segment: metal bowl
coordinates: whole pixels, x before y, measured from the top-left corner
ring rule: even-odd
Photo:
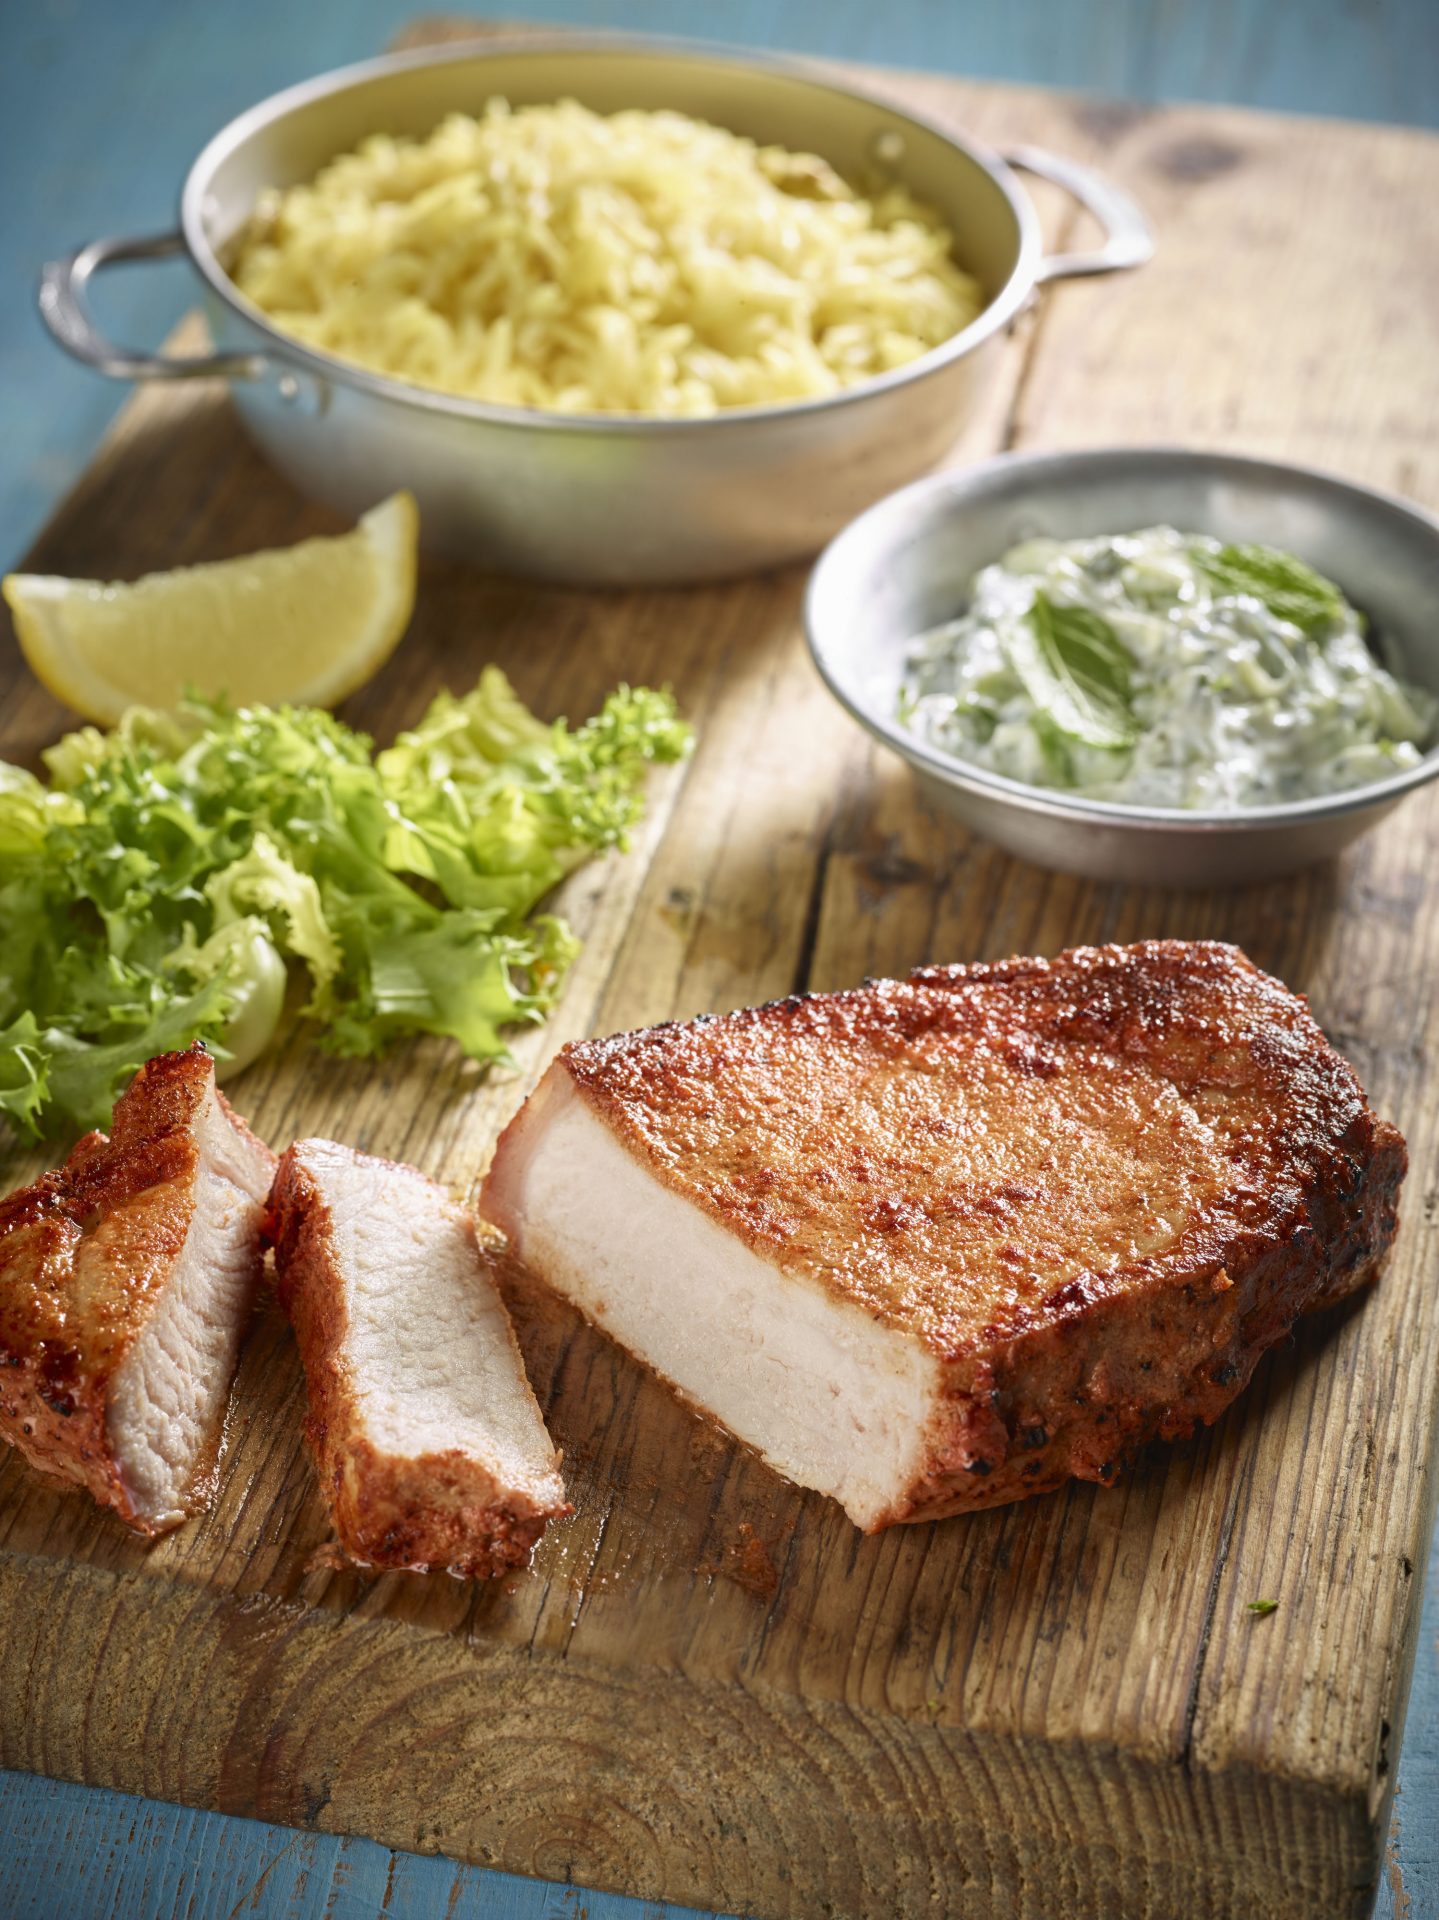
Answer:
[[[234,120],[201,153],[182,188],[179,230],[144,239],[102,239],[44,268],[40,309],[59,343],[95,369],[130,380],[226,377],[247,427],[276,465],[304,490],[352,516],[400,485],[417,494],[426,544],[481,564],[557,580],[621,583],[693,581],[771,567],[812,553],[858,510],[938,462],[968,421],[1004,330],[1041,281],[1140,264],[1152,251],[1146,224],[1129,200],[1084,169],[1028,148],[996,156],[881,101],[815,78],[801,66],[666,43],[614,37],[400,55],[345,69],[278,94]],[[422,136],[450,111],[478,112],[496,94],[522,105],[574,98],[597,110],[672,107],[762,141],[819,152],[849,178],[898,177],[946,218],[989,301],[975,323],[913,364],[826,400],[729,411],[701,420],[565,415],[463,400],[358,369],[288,338],[236,289],[223,264],[264,188],[309,180],[326,161],[377,131]],[[187,252],[203,281],[218,352],[186,359],[119,349],[101,335],[85,306],[86,281],[102,267]],[[1038,221],[1011,168],[1041,173],[1069,190],[1100,219],[1108,238],[1096,252],[1043,256]]]
[[[1065,539],[1121,532],[1163,523],[1228,541],[1266,544],[1293,552],[1332,578],[1368,617],[1389,664],[1407,679],[1439,694],[1439,522],[1399,500],[1316,471],[1236,456],[1156,448],[1006,456],[912,485],[869,510],[830,544],[814,569],[805,607],[812,657],[832,693],[874,737],[906,759],[930,797],[987,839],[1039,865],[1105,880],[1182,887],[1238,884],[1291,872],[1335,853],[1390,812],[1410,791],[1439,775],[1439,746],[1414,769],[1355,789],[1278,806],[1218,812],[1149,808],[1079,798],[1018,782],[957,759],[908,732],[896,718],[899,687],[912,640],[962,611],[974,574],[1020,540],[1041,535]]]

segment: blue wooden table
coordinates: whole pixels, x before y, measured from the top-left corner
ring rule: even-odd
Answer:
[[[5,441],[0,462],[0,561],[11,565],[81,467],[124,393],[66,363],[42,336],[30,302],[35,270],[46,255],[104,232],[159,230],[169,222],[179,178],[207,135],[244,106],[291,80],[377,51],[418,9],[413,0],[248,0],[243,8],[187,7],[158,0],[42,0],[6,11],[6,57],[0,65],[0,176],[7,188],[0,241],[0,372]],[[887,0],[733,0],[722,10],[674,0],[505,0],[504,16],[705,35],[878,62],[1056,85],[1145,99],[1196,98],[1439,126],[1439,0],[1017,0]],[[0,1916],[164,1920],[250,1913],[349,1920],[380,1914],[494,1920],[648,1920],[681,1911],[526,1881],[329,1836],[290,1831],[0,1772]],[[1439,1920],[1439,1542],[1435,1546],[1378,1920]],[[117,333],[153,343],[187,304],[187,279],[180,268],[105,288],[105,314]]]

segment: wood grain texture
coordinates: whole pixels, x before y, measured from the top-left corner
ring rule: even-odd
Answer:
[[[1342,861],[1282,886],[1204,897],[1102,888],[1024,868],[925,813],[906,779],[833,710],[802,654],[798,573],[701,592],[596,596],[542,591],[433,565],[403,654],[348,713],[383,736],[495,658],[541,711],[583,714],[616,679],[671,681],[700,734],[693,762],[656,780],[654,809],[632,852],[577,875],[563,902],[588,944],[555,1021],[518,1043],[519,1073],[482,1079],[438,1043],[405,1047],[376,1071],[292,1046],[235,1083],[235,1100],[276,1147],[298,1132],[331,1132],[469,1189],[501,1124],[563,1038],[915,966],[1153,933],[1231,938],[1301,991],[1410,1143],[1414,1169],[1397,1257],[1370,1302],[1306,1327],[1211,1434],[1154,1458],[1115,1491],[1085,1487],[978,1518],[860,1539],[829,1503],[797,1492],[688,1415],[619,1352],[513,1282],[531,1372],[567,1459],[577,1513],[544,1540],[529,1575],[489,1586],[311,1570],[327,1525],[298,1436],[302,1392],[292,1343],[270,1312],[246,1348],[220,1502],[213,1514],[147,1551],[85,1505],[0,1462],[0,1761],[8,1765],[646,1895],[769,1915],[1306,1916],[1364,1912],[1376,1885],[1433,1507],[1439,1312],[1434,1296],[1436,1132],[1439,795],[1417,799]],[[1161,436],[1300,454],[1438,502],[1433,384],[1413,377],[1439,302],[1439,240],[1392,209],[1426,204],[1439,178],[1439,141],[1237,114],[1108,112],[1043,95],[887,77],[880,84],[995,141],[1024,137],[1098,160],[1157,214],[1162,253],[1141,276],[1055,290],[1015,334],[990,409],[959,450]],[[196,392],[138,400],[32,557],[45,570],[122,574],[292,538],[328,524],[259,465],[222,399]],[[3,751],[29,757],[63,724],[6,652]]]

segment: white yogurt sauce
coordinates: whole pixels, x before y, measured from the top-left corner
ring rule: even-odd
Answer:
[[[1157,527],[1117,537],[1026,541],[977,574],[966,613],[914,642],[901,695],[900,717],[912,731],[956,757],[1029,784],[1143,806],[1223,810],[1279,804],[1362,785],[1416,765],[1434,738],[1439,702],[1385,670],[1366,644],[1363,619],[1332,584],[1289,555]]]

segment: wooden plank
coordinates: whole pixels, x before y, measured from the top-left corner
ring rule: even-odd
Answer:
[[[530,1575],[487,1587],[329,1572],[311,1562],[328,1529],[297,1437],[301,1389],[289,1335],[272,1313],[249,1342],[237,1391],[237,1429],[216,1511],[150,1550],[6,1459],[0,1476],[0,1761],[17,1766],[639,1893],[762,1913],[1064,1915],[1359,1912],[1375,1884],[1432,1507],[1439,1322],[1432,1296],[1433,1209],[1417,1175],[1399,1255],[1371,1303],[1302,1333],[1215,1431],[1106,1492],[1084,1487],[990,1515],[861,1540],[829,1503],[796,1492],[687,1415],[619,1352],[513,1282],[528,1359],[569,1463],[577,1514],[544,1541]],[[1439,953],[1432,873],[1439,803],[1419,800],[1341,863],[1282,887],[1199,899],[1092,887],[1020,867],[936,821],[830,705],[805,665],[798,632],[799,574],[697,593],[592,596],[545,592],[430,565],[404,656],[353,704],[352,718],[384,735],[493,657],[543,711],[588,711],[616,678],[671,680],[701,734],[693,764],[658,780],[652,821],[632,854],[576,878],[566,896],[588,948],[556,1021],[521,1047],[519,1074],[479,1081],[440,1045],[416,1044],[374,1073],[292,1048],[237,1083],[237,1098],[271,1139],[324,1129],[417,1161],[463,1189],[484,1164],[496,1129],[561,1038],[915,964],[1157,932],[1228,936],[1305,990],[1427,1169],[1434,1164],[1436,1103],[1424,1071],[1437,1037],[1425,987]],[[1402,404],[1401,370],[1371,353],[1330,389],[1315,374],[1385,336],[1348,278],[1432,286],[1436,243],[1375,210],[1373,192],[1421,201],[1439,168],[1435,141],[1235,115],[1115,114],[1045,96],[884,77],[879,82],[994,139],[1024,137],[1101,159],[1161,215],[1161,264],[1132,280],[1057,290],[1020,336],[966,448],[1174,434],[1282,445],[1439,496]],[[327,523],[266,473],[211,395],[141,397],[33,560],[53,571],[125,573],[287,538]],[[4,660],[5,751],[31,755],[62,720],[11,654]],[[1215,348],[1264,328],[1280,341],[1255,375]],[[1382,325],[1416,351],[1423,342],[1397,304]],[[1263,1623],[1243,1610],[1262,1591],[1281,1603]],[[1322,188],[1324,234],[1304,222]]]
[[[1389,489],[1439,503],[1439,394],[1414,371],[1434,361],[1439,248],[1408,248],[1416,186],[1436,165],[1428,136],[1283,123],[1244,113],[1194,109],[1136,116],[1114,156],[1161,232],[1159,258],[1115,303],[1079,285],[1062,295],[1070,311],[1041,335],[1025,376],[1016,427],[1021,443],[1091,444],[1099,417],[1107,440],[1216,444],[1329,466]],[[1386,1289],[1381,1310],[1322,1347],[1298,1394],[1247,1425],[1232,1463],[1233,1497],[1210,1514],[1225,1538],[1224,1573],[1187,1733],[1193,1755],[1215,1770],[1262,1762],[1301,1769],[1320,1753],[1334,1781],[1382,1795],[1393,1761],[1393,1730],[1378,1704],[1396,1685],[1386,1666],[1351,1665],[1351,1648],[1369,1632],[1396,1654],[1411,1641],[1429,1532],[1410,1520],[1432,1510],[1432,1459],[1388,1427],[1393,1395],[1434,1377],[1439,1351],[1421,1294],[1434,1262],[1432,1190],[1411,1197],[1411,1235],[1426,1238],[1410,1291]],[[873,917],[864,922],[864,964],[895,971],[930,953],[1048,949],[1059,937],[1130,938],[1152,931],[1240,939],[1262,963],[1304,989],[1384,1110],[1404,1114],[1418,1184],[1435,1162],[1434,1112],[1427,1094],[1431,967],[1439,930],[1433,884],[1436,809],[1428,799],[1340,866],[1277,890],[1200,900],[1081,889],[1060,878],[1022,891],[1034,931],[990,918],[962,881],[957,911],[938,940],[918,931],[876,956]],[[1382,1432],[1392,1437],[1382,1497],[1397,1503],[1406,1523],[1384,1543],[1368,1539],[1345,1582],[1306,1584],[1296,1540],[1337,1568],[1373,1500]],[[1298,1582],[1283,1635],[1255,1632],[1242,1598],[1282,1591],[1286,1576]],[[860,955],[822,951],[824,980],[848,977]],[[872,862],[878,842],[873,825],[857,860]],[[1325,208],[1324,244],[1317,244],[1311,210]],[[883,841],[902,865],[903,837]]]

